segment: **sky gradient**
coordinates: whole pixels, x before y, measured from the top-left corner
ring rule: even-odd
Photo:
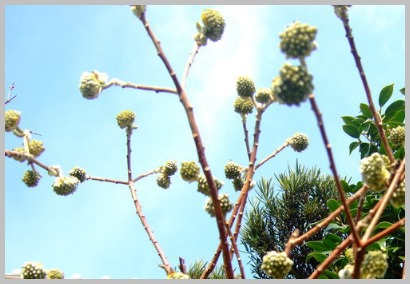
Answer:
[[[85,100],[78,89],[80,76],[85,71],[99,70],[114,78],[139,84],[172,87],[172,82],[143,27],[127,6],[48,6],[6,5],[5,10],[5,91],[14,82],[16,98],[4,108],[22,111],[21,127],[40,134],[32,137],[43,141],[46,149],[39,160],[46,165],[60,165],[65,173],[75,166],[83,167],[89,175],[123,180],[127,179],[125,131],[118,128],[115,117],[121,110],[130,109],[136,113],[138,129],[133,133],[132,146],[133,171],[136,176],[160,166],[168,160],[185,161],[198,160],[184,110],[176,95],[110,87],[94,100]],[[221,40],[201,48],[190,71],[187,88],[213,174],[226,182],[220,192],[227,192],[233,202],[238,195],[224,176],[223,167],[230,159],[247,166],[247,159],[240,116],[232,110],[236,95],[236,77],[248,74],[258,87],[268,87],[286,60],[278,48],[280,31],[295,20],[316,26],[318,47],[307,59],[308,71],[313,75],[317,102],[321,110],[340,176],[350,176],[354,182],[359,181],[359,152],[349,155],[348,145],[354,140],[342,132],[342,115],[359,115],[359,104],[367,100],[341,22],[335,15],[331,6],[175,6],[148,6],[147,17],[177,75],[181,76],[194,44],[195,25],[204,8],[215,8],[225,17],[226,27]],[[157,266],[160,261],[137,216],[127,186],[91,181],[81,184],[75,193],[66,197],[56,195],[52,190],[53,179],[41,170],[42,180],[36,188],[27,188],[20,179],[28,166],[5,157],[5,272],[10,272],[28,261],[41,261],[46,268],[58,267],[69,278],[78,273],[85,278],[165,278],[165,273]],[[137,182],[138,193],[144,213],[169,261],[176,268],[179,257],[184,257],[188,266],[197,259],[210,260],[218,244],[218,234],[215,220],[204,211],[205,199],[196,189],[196,184],[183,182],[178,173],[167,191],[157,187],[154,175]],[[395,84],[393,99],[402,98],[398,90],[404,86],[405,62],[404,6],[353,6],[349,12],[352,29],[374,99],[385,85]],[[307,102],[298,107],[273,104],[263,117],[258,158],[259,162],[296,132],[308,134],[310,147],[300,154],[288,148],[258,170],[254,179],[271,178],[298,162],[309,167],[315,166],[330,175],[329,163],[311,105]],[[5,147],[11,149],[21,145],[21,140],[6,132]],[[252,138],[254,121],[254,114],[248,118],[248,129]],[[246,278],[253,278],[248,266]],[[242,252],[242,258],[247,261],[246,253]]]

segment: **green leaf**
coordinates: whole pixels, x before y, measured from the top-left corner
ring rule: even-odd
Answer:
[[[390,119],[389,124],[402,124],[404,121],[405,115],[405,111],[400,110],[398,111],[397,111],[395,115]]]
[[[356,117],[348,116],[343,116],[341,117],[345,124],[354,124],[352,123],[355,118]]]
[[[384,120],[387,122],[399,111],[405,111],[405,101],[403,100],[397,100],[388,106],[385,111],[385,116]]]
[[[363,114],[366,118],[372,118],[373,116],[369,106],[367,104],[361,103],[360,105],[360,109]]]
[[[359,149],[360,149],[361,157],[362,158],[366,157],[370,147],[370,144],[368,143],[361,143]]]
[[[312,259],[312,257],[318,261],[320,263],[324,261],[327,257],[326,254],[318,252],[312,252],[307,255],[306,262],[308,262],[311,257]]]
[[[335,231],[333,230],[340,231],[341,231],[345,229],[345,227],[333,222],[329,224],[324,231],[326,232]]]
[[[331,212],[333,212],[340,207],[340,202],[334,199],[329,199],[326,204],[327,204],[327,205]]]
[[[326,236],[322,241],[325,246],[330,250],[334,250],[341,241],[341,238],[336,235],[331,233],[331,234],[326,235]]]
[[[400,92],[404,95],[405,95],[405,88],[404,86],[401,90],[400,88]]]
[[[359,128],[353,125],[343,125],[342,127],[345,133],[354,138],[359,138],[361,133],[360,132]]]
[[[329,278],[334,279],[339,279],[339,278],[338,274],[334,272],[329,270],[330,269],[326,269],[322,272],[322,276],[323,274],[325,275]]]
[[[387,102],[391,97],[393,93],[393,88],[394,84],[392,84],[384,87],[381,91],[379,97],[379,105],[381,109]]]
[[[323,241],[308,241],[310,242],[306,242],[306,245],[310,248],[316,251],[320,251],[320,252],[328,250],[328,248],[324,246],[325,245],[321,242]]]
[[[356,142],[352,142],[349,146],[349,156],[352,152],[352,151],[356,149],[360,144],[360,142],[354,141]]]

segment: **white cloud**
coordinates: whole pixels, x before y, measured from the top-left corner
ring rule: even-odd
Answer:
[[[102,279],[111,279],[111,277],[106,275],[105,275],[100,278]]]
[[[70,279],[85,279],[80,275],[82,274],[76,273],[74,273],[71,277]]]

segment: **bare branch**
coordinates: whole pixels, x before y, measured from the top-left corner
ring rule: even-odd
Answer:
[[[328,140],[326,132],[324,127],[324,123],[322,119],[322,115],[316,103],[315,99],[314,94],[310,94],[309,98],[312,108],[317,120],[324,144],[326,149],[330,164],[330,168],[332,171],[333,175],[339,194],[340,199],[342,202],[345,212],[349,226],[352,228],[353,240],[356,245],[360,245],[360,241],[358,233],[355,229],[355,225],[348,206],[346,202],[346,199],[344,195],[344,191],[341,184],[339,176],[337,172],[336,165],[334,161],[331,145]]]
[[[153,91],[157,93],[163,92],[168,93],[177,94],[176,90],[171,88],[152,86],[150,86],[140,85],[128,82],[125,82],[115,78],[114,78],[110,80],[104,85],[103,89],[106,89],[114,85],[119,86],[123,88],[129,88],[143,90],[149,91]]]

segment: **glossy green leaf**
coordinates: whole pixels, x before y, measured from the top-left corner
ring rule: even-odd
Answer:
[[[361,133],[358,127],[353,125],[343,125],[342,127],[345,133],[354,138],[359,138]]]
[[[393,88],[394,84],[392,84],[384,87],[381,91],[379,97],[379,105],[381,109],[387,102],[391,97],[393,93]]]
[[[339,278],[338,274],[334,272],[329,270],[330,269],[325,269],[322,273],[322,275],[326,275],[328,278],[333,279],[339,279]]]
[[[361,103],[360,105],[360,109],[363,114],[366,118],[372,118],[373,116],[369,106],[367,104]]]
[[[318,252],[312,252],[307,255],[306,263],[310,258],[314,257],[313,258],[315,259],[320,263],[324,261],[327,257],[326,254]]]
[[[327,247],[330,250],[334,250],[341,241],[341,238],[334,234],[328,234],[323,240],[323,245]]]
[[[329,224],[324,231],[326,232],[335,231],[342,231],[346,228],[345,227],[333,222]]]
[[[405,111],[405,101],[403,100],[397,100],[388,106],[385,111],[385,116],[384,120],[387,122],[399,111]]]
[[[404,95],[405,95],[405,88],[404,86],[401,90],[400,88],[400,92]]]
[[[328,248],[321,242],[323,241],[308,241],[310,242],[306,242],[306,245],[310,248],[316,251],[318,251],[322,252],[328,250]]]
[[[404,121],[405,115],[405,111],[400,110],[398,111],[397,111],[395,115],[390,119],[389,124],[402,124]]]
[[[360,152],[361,154],[361,158],[362,158],[366,157],[368,153],[370,148],[370,144],[368,143],[361,143],[359,147]]]
[[[331,212],[333,212],[340,207],[340,202],[334,199],[329,199],[326,203]]]
[[[353,124],[352,122],[354,121],[355,117],[349,116],[343,116],[341,117],[345,124]]]
[[[360,144],[360,142],[354,141],[356,142],[352,142],[349,146],[349,154],[351,154],[353,150],[355,150]]]

